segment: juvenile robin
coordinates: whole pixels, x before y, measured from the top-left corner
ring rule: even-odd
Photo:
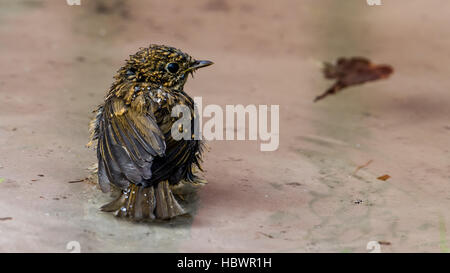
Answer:
[[[198,61],[187,54],[175,48],[162,45],[151,45],[147,48],[142,48],[128,59],[125,65],[119,69],[103,103],[96,111],[96,116],[90,124],[91,143],[97,142],[98,174],[99,185],[103,192],[109,192],[111,184],[121,190],[120,197],[102,207],[102,211],[113,212],[116,216],[131,218],[136,220],[147,219],[169,219],[186,213],[171,190],[182,182],[195,184],[202,181],[196,174],[197,170],[201,170],[202,142],[193,138],[177,140],[172,135],[172,127],[179,117],[172,117],[172,108],[179,104],[190,108],[192,122],[195,117],[194,102],[183,89],[189,75],[194,73],[197,69],[211,65],[212,61]]]

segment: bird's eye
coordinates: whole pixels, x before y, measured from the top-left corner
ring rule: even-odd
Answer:
[[[171,73],[176,73],[179,69],[179,65],[176,63],[169,63],[168,65],[167,63],[166,70]]]

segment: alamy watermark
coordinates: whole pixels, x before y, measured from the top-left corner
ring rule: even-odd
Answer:
[[[192,117],[191,109],[185,105],[177,105],[172,108],[171,116],[179,118],[173,125],[171,129],[172,136],[175,140],[179,140],[183,139],[188,140],[244,140],[261,141],[260,148],[261,151],[274,151],[278,149],[279,145],[279,105],[249,105],[245,106],[241,105],[225,105],[225,112],[220,105],[211,104],[203,107],[202,97],[194,97],[195,106],[194,121]],[[203,117],[210,118],[203,125]]]
[[[66,245],[66,249],[71,251],[69,252],[71,253],[81,253],[81,246],[79,242],[77,241],[69,241]]]
[[[381,253],[381,244],[377,241],[369,241],[367,244],[366,248],[367,250],[371,250],[370,253]]]
[[[367,4],[370,6],[378,6],[382,5],[382,4],[381,0],[366,0]]]
[[[79,5],[77,6],[81,5],[81,0],[66,0],[67,5],[73,6],[75,5]]]

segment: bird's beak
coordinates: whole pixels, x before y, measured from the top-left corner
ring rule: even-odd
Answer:
[[[196,70],[200,68],[209,66],[213,64],[213,62],[212,61],[204,60],[198,60],[200,61],[196,61],[193,63],[194,64],[190,66],[188,70],[190,71],[191,70]]]

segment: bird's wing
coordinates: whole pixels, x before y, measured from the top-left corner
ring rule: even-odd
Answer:
[[[174,120],[170,121],[171,113],[169,108],[161,108],[160,110],[155,112],[155,114],[161,129],[165,136],[165,140],[167,147],[164,157],[164,160],[158,160],[153,164],[153,168],[154,175],[151,179],[159,180],[164,178],[170,176],[169,183],[175,183],[182,179],[187,178],[188,180],[192,180],[196,177],[192,174],[191,166],[196,165],[200,171],[202,170],[201,163],[201,154],[204,148],[203,143],[199,140],[187,139],[175,140],[172,135],[171,132],[172,127],[176,124]],[[195,107],[194,101],[184,92],[177,92],[174,100],[177,105],[187,106],[191,113],[191,124],[190,128],[192,136],[196,134],[196,123],[195,119],[200,117],[198,111]]]
[[[151,111],[146,111],[148,103],[143,95],[138,95],[131,103],[127,104],[122,98],[112,97],[107,100],[103,108],[99,123],[98,149],[97,149],[99,164],[98,171],[99,183],[103,191],[108,191],[110,182],[123,189],[128,187],[129,183],[139,184],[141,183],[145,185],[145,180],[152,178],[151,166],[155,157],[164,155],[166,147],[164,136],[157,124],[156,120]]]

